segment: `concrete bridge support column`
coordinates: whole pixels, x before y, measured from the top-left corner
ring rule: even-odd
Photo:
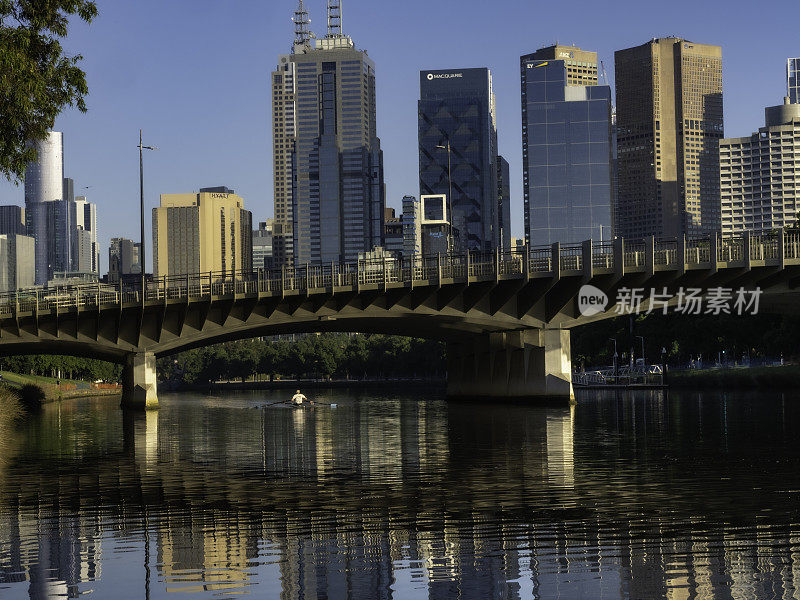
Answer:
[[[156,358],[153,352],[142,352],[129,354],[123,369],[123,387],[122,406],[128,408],[143,409],[147,410],[158,408],[156,366]]]
[[[570,334],[568,330],[547,329],[500,333],[483,334],[468,342],[452,342],[447,344],[448,397],[456,399],[463,398],[552,400],[568,402],[575,401],[571,378],[571,361]]]

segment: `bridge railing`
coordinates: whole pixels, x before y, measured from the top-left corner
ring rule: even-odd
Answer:
[[[390,255],[346,263],[306,264],[248,271],[230,271],[158,277],[147,281],[144,292],[147,301],[177,300],[227,295],[280,294],[320,289],[441,281],[523,276],[527,273],[552,273],[564,271],[581,271],[588,255],[594,269],[614,269],[617,258],[617,242],[591,242],[589,256],[585,244],[559,244],[490,252],[453,253],[429,256],[395,257]],[[717,262],[740,264],[749,257],[749,261],[777,261],[782,257],[786,260],[800,260],[800,231],[789,230],[711,238],[699,237],[645,241],[621,240],[623,265],[627,269],[646,267],[651,250],[653,265],[665,267],[676,265],[682,254],[687,267],[709,265],[715,248]],[[0,293],[0,315],[56,309],[66,311],[109,304],[142,302],[143,289],[140,281],[126,281],[115,284],[93,283],[54,285]]]

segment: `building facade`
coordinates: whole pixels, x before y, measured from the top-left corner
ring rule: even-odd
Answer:
[[[556,242],[576,243],[589,239],[602,239],[606,230],[610,232],[613,221],[613,174],[611,96],[610,87],[597,85],[597,54],[576,47],[552,46],[521,57],[523,136],[523,174],[525,238],[529,245],[548,245]]]
[[[78,196],[70,206],[72,230],[72,270],[76,272],[99,274],[99,249],[97,239],[97,209],[96,204],[89,202],[85,196]]]
[[[398,256],[403,254],[404,246],[403,221],[403,215],[397,216],[394,208],[387,207],[384,211],[384,246],[386,251]]]
[[[269,269],[273,267],[275,259],[274,250],[274,231],[275,219],[268,219],[259,223],[258,229],[254,229],[252,234],[253,254],[253,269]]]
[[[307,15],[301,2],[295,15],[296,37],[292,53],[281,57],[278,69],[273,74],[273,145],[275,149],[275,207],[276,229],[280,236],[292,239],[278,242],[280,255],[299,264],[357,260],[360,254],[382,245],[383,211],[385,200],[382,153],[376,127],[375,65],[365,52],[356,48],[351,38],[341,33],[340,19],[332,17],[330,2],[328,35],[320,39],[313,38],[307,28]]]
[[[791,58],[787,59],[787,94],[791,103],[800,103],[800,57],[796,58]]]
[[[765,108],[765,126],[749,137],[722,139],[720,146],[721,229],[724,236],[749,231],[761,232],[783,227],[798,226],[800,214],[800,104],[790,102],[787,96],[783,105]]]
[[[508,161],[503,157],[498,154],[497,161],[497,203],[499,230],[499,237],[498,246],[505,250],[511,249],[511,198],[510,175],[510,169]]]
[[[0,292],[6,292],[35,286],[35,242],[32,237],[18,234],[1,234],[0,239]]]
[[[7,205],[5,206],[0,206],[0,235],[10,234],[19,235],[26,235],[25,216],[25,208],[15,205]]]
[[[618,204],[616,212],[617,234],[629,238],[705,235],[720,228],[719,141],[724,137],[723,115],[722,55],[720,46],[698,44],[677,38],[653,39],[640,46],[617,51],[615,55],[616,79]]]
[[[140,252],[141,248],[141,244],[125,238],[112,238],[109,249],[109,264],[108,279],[109,283],[115,283],[126,276],[137,275],[141,274]]]
[[[420,99],[418,105],[418,121],[420,196],[443,195],[447,197],[448,214],[446,219],[454,224],[461,221],[464,226],[452,235],[459,243],[453,250],[489,251],[500,245],[501,234],[498,208],[496,115],[491,73],[487,68],[420,71]]]
[[[250,212],[244,209],[244,201],[231,190],[223,186],[211,188],[201,188],[199,193],[161,194],[161,207],[153,209],[154,277],[214,272],[221,277],[232,276],[238,271],[251,271],[253,251],[252,244],[252,217]]]
[[[422,253],[421,225],[420,203],[413,195],[405,195],[402,200],[402,218],[403,240],[403,254],[406,259]]]

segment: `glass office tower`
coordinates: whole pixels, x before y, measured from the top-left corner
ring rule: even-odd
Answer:
[[[453,226],[454,250],[490,251],[501,244],[502,231],[498,206],[497,158],[497,138],[494,95],[492,89],[491,73],[487,67],[441,71],[422,71],[420,75],[420,100],[418,106],[420,196],[443,195],[448,196],[448,209],[454,213],[445,219]]]
[[[612,209],[611,92],[608,86],[570,84],[566,60],[527,60],[523,57],[522,66],[523,104],[523,178],[526,242],[533,246],[556,243],[576,243],[589,239],[609,239],[611,235]]]
[[[787,93],[791,103],[800,103],[800,58],[789,58],[787,61]]]
[[[316,39],[308,29],[308,14],[301,1],[295,14],[296,37],[291,54],[282,56],[277,71],[273,72],[273,134],[275,161],[276,254],[281,262],[298,264],[357,260],[360,254],[382,245],[385,198],[382,153],[376,127],[375,65],[365,51],[356,48],[351,38],[341,33],[341,18],[338,6],[329,2],[328,35]]]

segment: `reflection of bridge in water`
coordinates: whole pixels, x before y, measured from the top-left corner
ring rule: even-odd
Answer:
[[[591,321],[616,315],[612,309],[591,317],[581,316],[575,299],[582,284],[591,283],[613,299],[620,288],[644,288],[675,293],[679,287],[762,287],[762,306],[774,310],[797,310],[794,288],[800,277],[800,234],[780,232],[773,236],[657,241],[652,238],[636,244],[621,240],[539,248],[510,253],[449,255],[400,261],[385,259],[348,264],[308,265],[250,273],[214,273],[158,278],[142,293],[141,287],[90,285],[67,289],[33,289],[0,296],[0,353],[61,353],[100,357],[125,364],[125,403],[140,405],[156,405],[155,357],[217,342],[289,332],[344,331],[377,332],[442,339],[447,342],[449,395],[491,397],[572,397],[569,328]]]
[[[143,590],[243,593],[279,597],[286,599],[407,597],[423,588],[429,598],[602,598],[737,598],[790,597],[800,589],[800,562],[795,551],[798,531],[781,519],[794,514],[793,497],[778,493],[798,478],[777,465],[743,471],[735,461],[717,467],[708,488],[690,480],[703,474],[686,468],[695,456],[664,456],[664,440],[696,440],[721,448],[744,436],[755,442],[776,432],[745,436],[746,407],[726,406],[716,396],[694,404],[686,397],[675,412],[663,394],[583,405],[577,425],[575,409],[477,405],[458,406],[387,399],[340,404],[338,411],[247,410],[241,405],[166,404],[161,413],[119,413],[98,402],[49,406],[0,478],[0,588],[26,583],[30,599],[40,600],[61,593],[73,598],[91,589],[97,598],[145,596]],[[772,417],[782,413],[787,423],[797,423],[797,410],[768,403],[761,408]],[[771,507],[755,527],[739,517]]]

